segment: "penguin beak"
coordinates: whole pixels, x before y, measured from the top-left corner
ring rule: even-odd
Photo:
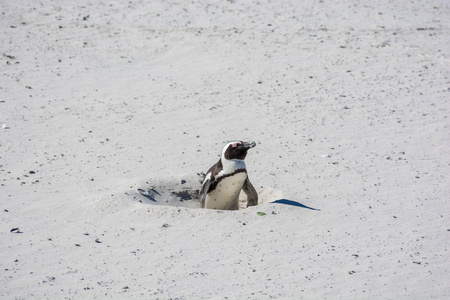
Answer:
[[[256,143],[254,141],[250,141],[248,142],[244,142],[240,144],[239,145],[240,149],[241,148],[249,149],[252,148],[256,146]]]

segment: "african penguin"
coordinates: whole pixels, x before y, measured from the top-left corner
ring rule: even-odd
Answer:
[[[256,143],[252,142],[233,141],[225,145],[220,158],[218,162],[209,169],[205,177],[202,188],[200,192],[201,198],[201,204],[203,208],[226,210],[239,210],[239,196],[241,189],[247,194],[247,206],[253,206],[258,204],[258,196],[256,191],[248,178],[246,167],[244,160],[247,154],[248,149],[255,147]]]

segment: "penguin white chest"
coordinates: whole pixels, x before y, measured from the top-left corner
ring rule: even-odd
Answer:
[[[244,183],[247,178],[247,173],[243,172],[239,172],[231,176],[222,178],[217,184],[214,190],[209,192],[206,196],[205,203],[205,208],[227,210],[239,210],[239,195]]]

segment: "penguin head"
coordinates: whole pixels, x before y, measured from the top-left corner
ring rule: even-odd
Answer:
[[[252,148],[256,146],[256,143],[252,141],[247,142],[239,141],[232,141],[225,145],[222,152],[222,159],[231,160],[244,160],[247,154],[248,149]]]

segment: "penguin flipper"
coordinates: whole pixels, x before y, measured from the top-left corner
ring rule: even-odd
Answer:
[[[205,208],[205,206],[206,196],[209,190],[209,188],[211,184],[211,179],[207,179],[203,184],[202,189],[200,195],[201,193],[201,208]]]
[[[248,178],[244,181],[243,188],[242,188],[245,193],[247,196],[247,207],[252,206],[254,206],[258,204],[258,195],[255,189]]]

